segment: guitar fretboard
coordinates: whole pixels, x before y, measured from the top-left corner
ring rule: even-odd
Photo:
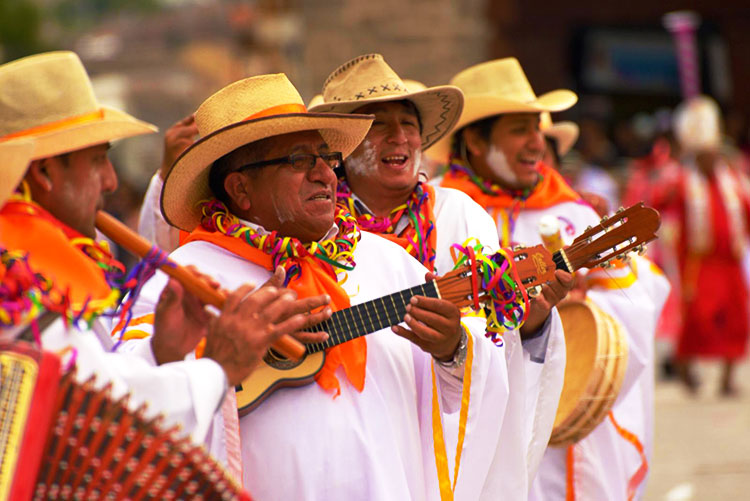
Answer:
[[[406,313],[406,307],[413,296],[439,297],[434,280],[424,284],[404,290],[341,310],[334,312],[330,319],[308,329],[313,332],[326,331],[330,336],[325,342],[305,345],[308,354],[318,352],[356,338],[400,323]]]
[[[574,270],[569,269],[564,256],[562,250],[553,253],[552,258],[555,264],[556,269],[562,270],[567,272],[571,274]]]

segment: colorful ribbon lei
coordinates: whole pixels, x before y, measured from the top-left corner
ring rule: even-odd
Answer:
[[[62,314],[68,311],[69,307],[66,296],[56,291],[51,281],[39,274],[34,273],[29,266],[27,256],[20,252],[0,249],[0,327],[8,328],[32,322],[47,310]]]
[[[484,254],[482,245],[476,238],[470,238],[462,245],[454,244],[450,250],[454,261],[454,270],[466,265],[470,267],[472,284],[472,293],[474,300],[474,309],[479,310],[479,296],[484,293],[491,298],[486,307],[487,323],[487,331],[485,335],[500,347],[503,343],[502,333],[509,330],[520,328],[526,320],[529,309],[529,299],[525,289],[521,286],[515,267],[511,266],[512,260],[512,251],[501,249],[496,253],[489,255]]]
[[[436,252],[429,244],[430,235],[435,231],[434,223],[426,213],[426,209],[429,195],[420,182],[416,185],[407,202],[393,209],[388,216],[380,217],[358,212],[350,187],[344,179],[339,179],[337,191],[337,202],[346,207],[351,214],[355,214],[359,225],[364,230],[376,233],[395,234],[398,223],[404,217],[408,217],[409,223],[399,236],[406,238],[409,244],[406,250],[429,269],[433,269]]]
[[[245,225],[216,198],[201,202],[201,209],[203,213],[202,226],[209,231],[215,231],[238,238],[271,256],[274,269],[281,265],[286,271],[285,285],[302,272],[297,260],[309,256],[317,258],[344,273],[353,270],[355,266],[353,254],[361,235],[356,219],[350,212],[341,206],[337,208],[334,221],[340,231],[335,237],[321,241],[304,244],[295,238],[279,236],[276,231],[263,235],[255,229]],[[345,275],[341,281],[345,281]]]
[[[526,188],[522,190],[512,190],[506,189],[475,174],[463,160],[455,156],[451,156],[449,166],[449,172],[458,177],[465,177],[478,187],[484,193],[491,196],[499,196],[503,194],[522,201],[529,197],[538,183],[542,181],[542,175],[539,174],[536,185],[532,187]]]

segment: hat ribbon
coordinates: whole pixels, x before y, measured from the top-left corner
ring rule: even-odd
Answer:
[[[307,109],[304,104],[296,103],[288,103],[270,107],[260,111],[242,120],[243,121],[247,121],[268,116],[292,113],[307,113]]]
[[[0,137],[0,142],[19,137],[32,136],[55,131],[75,125],[104,119],[104,109],[98,109],[96,111],[44,124],[38,126],[8,134],[4,136]]]

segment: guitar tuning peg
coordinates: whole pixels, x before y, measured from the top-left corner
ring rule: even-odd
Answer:
[[[637,249],[637,251],[639,255],[643,255],[646,251],[646,246],[645,244],[641,244]]]
[[[604,215],[603,217],[602,215],[601,221],[604,222],[608,220],[610,218],[606,215]]]
[[[588,226],[587,226],[585,231],[587,231],[587,232],[591,230],[592,230],[592,226],[590,225]]]
[[[621,207],[618,208],[620,209],[617,209],[616,213],[621,213],[625,211],[625,208],[621,206]]]

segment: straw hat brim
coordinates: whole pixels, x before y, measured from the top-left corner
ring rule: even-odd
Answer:
[[[157,132],[158,128],[152,124],[139,120],[124,112],[108,107],[102,107],[103,115],[99,120],[79,123],[48,132],[35,133],[30,135],[36,140],[36,146],[32,160],[51,157],[120,139]]]
[[[200,201],[212,197],[208,182],[210,168],[214,161],[247,144],[267,138],[297,132],[317,130],[328,145],[331,151],[340,151],[344,158],[348,157],[366,136],[373,119],[372,115],[320,113],[308,113],[273,115],[236,123],[217,130],[197,141],[182,153],[172,166],[166,177],[161,195],[161,210],[165,218],[170,224],[186,231],[192,231],[201,221]]]
[[[430,148],[428,155],[431,158],[443,163],[447,162],[449,158],[453,133],[474,122],[493,116],[512,113],[540,113],[545,111],[556,112],[568,109],[574,105],[578,99],[574,92],[563,89],[559,89],[543,94],[533,101],[529,102],[523,102],[505,98],[492,94],[484,94],[464,95],[464,110],[451,134],[445,136]]]
[[[19,139],[0,143],[0,162],[3,166],[0,169],[0,207],[2,207],[20,183],[26,172],[34,151],[34,141],[30,139]]]
[[[393,95],[349,101],[340,101],[321,104],[311,107],[309,111],[320,112],[350,113],[364,106],[375,103],[408,100],[413,102],[419,113],[422,126],[422,149],[429,148],[452,130],[458,121],[464,106],[463,93],[455,86],[446,85],[434,87],[421,91],[399,95]]]
[[[544,135],[553,138],[557,143],[558,156],[563,156],[570,150],[577,140],[580,132],[578,125],[570,121],[563,121],[559,122],[556,122],[551,126],[543,131]]]

